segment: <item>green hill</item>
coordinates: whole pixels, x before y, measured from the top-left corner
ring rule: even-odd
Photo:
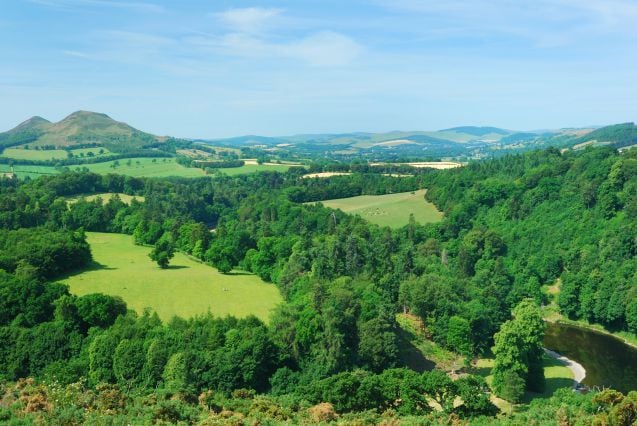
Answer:
[[[588,142],[599,144],[610,145],[616,148],[618,148],[637,144],[637,126],[631,122],[629,123],[624,123],[607,126],[597,129],[577,139],[577,144],[585,144]]]
[[[163,141],[164,139],[138,130],[125,123],[117,121],[105,114],[86,111],[77,111],[56,123],[52,123],[42,117],[34,117],[22,123],[13,129],[0,134],[0,147],[23,146],[27,145],[31,148],[58,149],[63,148],[82,147],[88,145],[98,145],[106,148],[113,152],[123,153],[148,148]]]

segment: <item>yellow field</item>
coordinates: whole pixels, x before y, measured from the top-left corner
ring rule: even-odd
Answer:
[[[346,213],[357,214],[369,221],[378,225],[397,228],[408,224],[410,214],[413,214],[416,221],[422,224],[440,221],[443,215],[434,205],[424,199],[425,189],[416,191],[376,196],[362,196],[322,201],[322,204],[328,207],[341,210]]]

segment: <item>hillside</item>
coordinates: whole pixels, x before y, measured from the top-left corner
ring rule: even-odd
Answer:
[[[578,138],[576,142],[583,145],[591,143],[599,145],[610,145],[616,148],[626,147],[637,144],[637,126],[632,122],[630,123],[625,123],[608,126],[594,130],[587,134]]]
[[[147,148],[162,141],[162,138],[138,130],[125,123],[117,121],[105,114],[86,111],[76,111],[57,123],[53,123],[41,117],[33,117],[10,130],[0,134],[0,147],[16,147],[46,149],[65,149],[90,145],[103,146],[111,151],[120,153]]]

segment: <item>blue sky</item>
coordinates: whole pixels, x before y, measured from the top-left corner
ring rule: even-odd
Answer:
[[[634,121],[637,110],[637,0],[351,0],[255,1],[33,0],[2,0],[0,6],[0,130],[8,129],[34,114],[56,121],[78,109],[100,111],[148,132],[185,137],[220,137],[247,134],[274,135],[358,131],[429,130],[461,125],[491,125],[514,129],[539,129]]]

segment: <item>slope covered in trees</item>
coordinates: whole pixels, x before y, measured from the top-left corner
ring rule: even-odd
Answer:
[[[65,288],[48,284],[42,274],[8,270],[3,286],[28,301],[33,287],[42,314],[32,315],[30,302],[3,313],[0,376],[4,382],[31,376],[82,391],[91,401],[53,404],[54,389],[26,382],[6,388],[17,399],[40,395],[40,415],[72,415],[90,423],[93,409],[115,420],[148,416],[158,420],[196,422],[204,416],[224,411],[280,421],[302,417],[311,404],[330,403],[312,412],[327,416],[372,410],[377,415],[390,409],[389,417],[419,415],[433,421],[461,417],[474,419],[495,414],[482,378],[466,374],[454,381],[442,372],[415,373],[404,368],[395,313],[406,310],[421,318],[434,341],[469,358],[485,353],[501,338],[522,339],[531,343],[511,359],[511,365],[519,368],[519,358],[537,358],[537,333],[525,325],[538,323],[533,309],[518,308],[514,321],[526,318],[524,327],[504,325],[515,306],[528,297],[538,304],[545,302],[541,286],[562,277],[561,309],[570,316],[598,321],[620,329],[634,329],[635,269],[636,157],[609,149],[592,149],[576,154],[550,150],[471,164],[465,168],[422,174],[399,183],[402,191],[428,186],[428,198],[448,214],[442,222],[421,226],[413,222],[399,229],[382,228],[323,206],[299,203],[340,194],[350,196],[368,192],[367,180],[389,192],[398,180],[369,172],[318,181],[303,179],[298,171],[196,180],[156,180],[73,172],[25,183],[8,180],[0,181],[0,222],[6,233],[83,230],[130,233],[139,244],[155,244],[161,241],[226,271],[237,265],[278,286],[286,299],[266,325],[257,319],[211,318],[175,319],[164,325],[151,312],[139,317],[126,310],[120,300],[100,295],[73,297]],[[590,397],[558,395],[552,412],[533,407],[544,416],[591,419],[596,412]],[[66,195],[115,192],[142,196],[145,201],[126,204],[117,199],[65,203]],[[527,362],[518,375],[532,388],[537,378],[537,363]],[[597,410],[608,415],[624,400],[618,396]],[[559,404],[573,406],[573,412],[557,414]],[[40,268],[27,259],[30,271]],[[92,409],[78,414],[81,404]]]

